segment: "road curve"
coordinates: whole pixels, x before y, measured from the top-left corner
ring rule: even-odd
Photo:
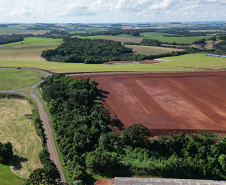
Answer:
[[[41,121],[42,121],[43,128],[48,150],[50,154],[50,158],[51,160],[58,170],[60,174],[61,178],[61,180],[60,185],[66,185],[66,181],[64,177],[64,176],[60,163],[57,153],[55,145],[53,140],[52,133],[52,126],[49,118],[47,114],[44,109],[42,102],[34,90],[42,81],[40,81],[40,82],[33,85],[32,85],[30,90],[31,94],[32,95],[30,95],[23,93],[17,92],[13,92],[13,90],[5,91],[0,91],[0,93],[5,93],[18,94],[29,97],[35,100],[38,106],[38,109]],[[23,69],[35,71],[43,73],[45,77],[48,77],[50,74],[44,71],[32,69],[25,68],[21,68]],[[10,69],[8,68],[0,68],[1,69]],[[12,69],[16,69],[14,68],[9,68]],[[31,86],[26,87],[27,88]]]

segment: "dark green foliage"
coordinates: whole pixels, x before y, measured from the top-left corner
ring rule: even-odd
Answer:
[[[203,39],[201,39],[197,41],[193,42],[193,44],[204,45],[206,44],[205,39],[204,37]]]
[[[149,46],[161,46],[162,44],[162,42],[154,39],[142,39],[142,42],[141,40],[140,45]]]
[[[45,182],[45,184],[57,185],[59,183],[56,181],[57,177],[59,181],[60,179],[59,177],[60,175],[57,169],[51,166],[47,166],[49,167],[40,168],[36,169],[30,174],[28,182],[30,184],[39,184]]]
[[[213,46],[215,50],[215,53],[220,55],[225,54],[226,54],[226,41],[222,41],[218,43]]]
[[[0,35],[0,45],[11,43],[16,42],[23,41],[24,39],[24,37],[20,35],[12,34],[14,35]]]
[[[77,163],[76,165],[75,163],[75,166],[74,173],[72,177],[73,181],[76,180],[85,180],[86,173],[85,168]]]
[[[42,52],[41,56],[45,58],[49,61],[54,61],[70,63],[88,63],[86,64],[95,63],[102,63],[110,61],[119,60],[125,60],[130,57],[131,59],[130,54],[132,57],[132,49],[122,46],[120,42],[110,41],[111,40],[92,39],[94,40],[89,39],[71,38],[67,38],[69,39],[64,39],[65,43],[64,43],[57,48],[53,50],[47,50]]]
[[[226,40],[226,36],[224,35],[218,37],[220,38],[218,39],[222,40]]]
[[[9,142],[2,144],[0,141],[0,163],[7,163],[9,159],[13,157],[13,150],[12,150],[13,148],[11,143]]]
[[[39,154],[39,158],[44,168],[45,167],[51,166],[50,156],[48,151],[47,148],[43,148],[41,152]]]
[[[96,105],[92,107],[92,102],[96,97],[97,89],[96,87],[98,83],[94,81],[87,79],[83,79],[75,80],[70,77],[66,76],[62,74],[56,74],[49,77],[45,79],[45,81],[39,86],[42,90],[42,97],[47,103],[53,119],[53,127],[56,133],[56,140],[59,146],[63,159],[67,166],[68,171],[72,182],[73,181],[78,178],[84,178],[84,170],[85,164],[86,152],[94,150],[97,146],[97,144],[101,134],[106,132],[106,124],[110,122],[110,117],[108,111],[101,105]],[[114,140],[114,136],[109,136],[110,138]]]
[[[151,133],[151,131],[141,124],[135,124],[131,126],[130,126],[122,132],[121,137],[122,141],[124,144],[138,147],[138,146],[142,147],[142,145],[150,138],[148,137],[153,137]]]

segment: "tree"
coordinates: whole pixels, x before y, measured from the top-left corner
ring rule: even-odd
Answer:
[[[153,137],[150,130],[146,127],[141,124],[135,124],[127,128],[122,132],[122,136],[121,136],[123,143],[128,144],[134,146],[139,146],[141,147],[144,142],[148,141],[149,137]]]
[[[73,181],[76,180],[85,180],[85,177],[86,173],[85,168],[77,163],[75,166],[73,177]]]
[[[43,180],[43,169],[41,168],[37,168],[39,169],[36,169],[30,174],[28,182],[30,183],[28,184],[38,184],[39,185]]]

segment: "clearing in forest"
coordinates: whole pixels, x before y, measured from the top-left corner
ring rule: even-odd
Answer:
[[[31,120],[25,118],[24,114],[31,114],[31,107],[27,100],[11,99],[0,99],[0,132],[1,130],[0,140],[3,144],[8,141],[11,142],[13,146],[14,156],[9,163],[10,168],[13,173],[22,178],[28,178],[30,174],[34,169],[41,168],[42,166],[39,159],[39,152],[41,151],[42,147],[41,139],[36,135],[34,126]]]

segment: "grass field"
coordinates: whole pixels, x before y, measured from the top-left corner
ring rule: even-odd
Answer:
[[[0,164],[0,181],[1,185],[22,185],[20,184],[28,179],[22,178],[21,178],[16,175],[11,171],[9,166]]]
[[[127,42],[129,42],[140,43],[142,39],[141,37],[136,37],[128,38],[122,37],[112,36],[109,36],[105,37],[100,37],[100,39],[104,39],[109,40],[118,41],[122,43]]]
[[[43,77],[45,76],[41,73],[36,72],[27,70],[17,69],[3,69],[1,70],[0,71],[0,91],[4,90],[8,90],[15,89],[31,85],[41,81],[41,77]]]
[[[142,38],[147,38],[154,39],[156,37],[163,37],[164,34],[168,35],[172,35],[167,33],[152,32],[145,32],[140,34],[140,35],[144,37]]]
[[[41,139],[36,135],[33,124],[31,120],[25,118],[24,114],[31,114],[31,107],[27,100],[11,99],[0,99],[0,129],[1,131],[0,140],[3,144],[8,141],[12,143],[13,146],[14,156],[9,162],[10,169],[13,173],[22,178],[28,178],[30,174],[34,169],[41,168],[42,166],[39,160],[38,155],[42,148]]]
[[[226,68],[226,58],[220,57],[206,57],[205,54],[186,54],[188,55],[183,55],[174,57],[170,57],[162,58],[160,59],[166,62],[159,64],[157,65],[179,66],[185,67],[200,68],[208,68],[215,69]]]
[[[162,47],[149,46],[133,45],[125,45],[126,47],[131,48],[132,48],[134,53],[138,54],[147,55],[156,55],[164,53],[171,53],[173,51],[181,51],[181,49],[166,48]]]
[[[200,36],[196,37],[155,37],[154,39],[164,42],[172,43],[175,42],[181,44],[179,43],[183,43],[192,44],[194,42],[204,38],[209,38],[212,36]]]

